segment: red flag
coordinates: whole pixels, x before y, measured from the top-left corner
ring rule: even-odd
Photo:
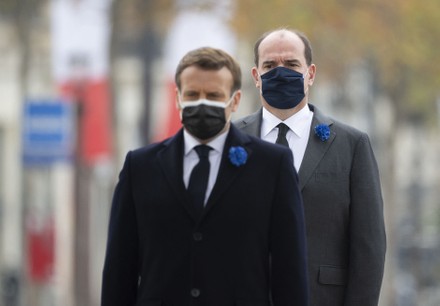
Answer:
[[[27,247],[29,274],[32,279],[37,282],[46,282],[53,276],[54,254],[54,230],[52,218],[47,218],[41,226],[36,226],[36,220],[29,216],[27,227]]]
[[[162,111],[163,115],[158,123],[158,127],[152,141],[160,141],[173,135],[182,127],[179,111],[176,105],[176,86],[174,81],[170,80],[166,84],[167,89],[165,94],[166,96],[166,104]]]
[[[78,125],[77,129],[78,133],[77,137],[78,141],[79,151],[81,158],[86,164],[92,164],[102,158],[109,157],[111,153],[111,138],[109,88],[106,80],[92,80],[79,83],[67,82],[61,86],[61,93],[64,98],[76,102],[78,107]]]

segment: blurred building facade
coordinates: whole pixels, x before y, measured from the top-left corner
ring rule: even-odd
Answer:
[[[23,259],[22,244],[22,191],[21,187],[22,183],[21,154],[20,134],[21,130],[20,126],[21,102],[22,98],[20,84],[20,58],[14,35],[14,26],[7,22],[1,21],[0,32],[0,90],[2,98],[0,116],[0,267],[2,290],[2,302],[16,300],[21,289],[21,272]]]

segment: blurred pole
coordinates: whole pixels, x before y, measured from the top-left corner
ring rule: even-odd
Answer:
[[[440,129],[440,93],[437,97],[436,101],[437,113],[437,124],[439,131]]]
[[[24,216],[25,197],[23,193],[26,187],[26,181],[29,172],[25,171],[20,159],[20,144],[15,142],[12,148],[8,145],[5,154],[12,154],[15,156],[6,156],[7,163],[5,165],[6,174],[9,172],[7,182],[5,182],[5,205],[2,212],[8,218],[5,218],[2,230],[4,247],[2,256],[4,267],[9,270],[6,275],[3,290],[3,302],[5,306],[12,306],[19,305],[21,300],[25,300],[27,280],[26,268],[23,264],[25,257],[23,253],[23,245],[25,241],[24,224]],[[31,55],[31,16],[39,16],[38,10],[44,1],[40,2],[25,0],[15,2],[14,12],[16,35],[12,41],[11,44],[16,40],[20,60],[19,73],[17,78],[18,88],[18,104],[22,104],[29,93],[28,78],[29,74]],[[18,126],[16,130],[17,135],[10,135],[15,139],[20,139],[21,130]],[[20,165],[19,171],[15,170],[13,165]],[[11,290],[14,286],[16,290]]]
[[[410,217],[407,218],[411,221],[412,230],[411,242],[409,246],[409,252],[407,262],[410,275],[412,275],[414,287],[412,291],[415,295],[410,297],[410,300],[414,301],[415,303],[420,300],[420,294],[422,287],[421,282],[423,278],[423,274],[421,268],[423,258],[422,249],[422,221],[423,200],[422,199],[422,187],[419,181],[420,177],[419,173],[416,173],[411,184],[408,189],[408,205],[410,206],[409,211]],[[420,159],[418,158],[414,160],[414,169],[420,169]]]
[[[82,305],[86,306],[90,304],[89,261],[89,196],[90,170],[83,159],[83,136],[84,134],[82,120],[86,110],[85,103],[85,95],[84,80],[79,80],[75,85],[75,95],[77,111],[76,116],[76,143],[75,166],[75,219],[74,221],[75,227],[74,231],[75,235],[74,269],[75,277],[75,295],[76,305]]]
[[[381,182],[383,186],[384,208],[384,215],[387,240],[387,248],[385,262],[384,278],[382,284],[382,291],[385,298],[382,305],[387,306],[392,306],[397,305],[396,292],[396,282],[398,263],[397,257],[398,257],[397,241],[398,223],[400,214],[397,199],[398,185],[396,156],[399,149],[397,139],[399,139],[395,129],[392,127],[395,119],[392,106],[390,107],[389,126],[386,133],[384,146],[382,148],[382,154],[385,168],[381,171]]]
[[[143,64],[143,69],[144,73],[143,78],[143,86],[145,101],[144,105],[143,114],[141,118],[140,127],[140,133],[142,136],[142,144],[146,144],[150,143],[151,137],[150,128],[151,124],[150,120],[151,116],[151,104],[153,88],[153,64],[158,54],[158,50],[159,42],[154,31],[150,30],[153,28],[150,24],[147,24],[143,34],[143,38],[141,42],[141,51],[142,49],[141,57]]]
[[[56,286],[54,296],[54,305],[72,306],[76,305],[74,301],[74,272],[73,268],[74,258],[74,219],[75,214],[74,207],[74,170],[73,165],[69,164],[55,164],[53,171],[53,196],[55,221],[56,235],[55,254],[56,252],[55,267],[55,282]]]

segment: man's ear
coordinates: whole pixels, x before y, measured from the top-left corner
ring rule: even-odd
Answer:
[[[260,88],[261,87],[261,83],[260,78],[257,67],[253,67],[251,70],[251,74],[254,81],[254,83],[256,87],[256,88]]]
[[[175,101],[177,110],[180,110],[181,108],[179,102],[180,101],[179,98],[179,91],[177,87],[175,89]]]
[[[234,95],[233,100],[231,103],[232,104],[231,111],[233,112],[237,111],[241,100],[241,90],[237,90]]]
[[[308,85],[311,86],[313,85],[315,79],[316,73],[316,71],[317,69],[315,64],[311,64],[309,68],[309,76]]]

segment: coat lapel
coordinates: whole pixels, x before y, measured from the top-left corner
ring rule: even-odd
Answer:
[[[300,167],[298,174],[299,176],[300,190],[302,190],[311,177],[314,171],[336,137],[336,134],[331,128],[333,121],[329,118],[325,116],[314,106],[309,104],[309,106],[314,113],[311,127],[310,132],[309,140],[306,149],[303,160]],[[314,131],[314,127],[320,124],[325,124],[329,126],[331,131],[329,139],[323,142],[315,135]]]
[[[258,111],[240,120],[238,127],[244,132],[250,135],[256,136],[256,137],[260,138],[261,136],[262,114],[262,109],[261,107]]]
[[[183,180],[183,157],[184,153],[183,130],[182,128],[175,136],[164,142],[164,147],[158,154],[159,165],[161,167],[170,187],[175,194],[177,199],[181,200],[182,204],[190,215],[196,222],[196,215],[192,208],[191,204],[188,198],[185,186]]]
[[[310,136],[302,163],[298,173],[299,177],[300,189],[302,190],[311,177],[311,176],[321,160],[336,137],[336,134],[332,129],[330,137],[327,141],[323,142],[314,134],[314,127],[319,124],[326,124],[330,126],[334,123],[332,120],[324,115],[313,105],[309,104],[310,109],[314,112],[312,123],[310,131]],[[262,107],[260,110],[255,113],[248,116],[239,121],[239,126],[242,131],[254,136],[261,137],[262,113]]]
[[[233,146],[240,146],[244,148],[248,155],[249,159],[252,153],[252,151],[245,145],[249,142],[249,138],[246,134],[241,133],[231,124],[230,130],[226,140],[222,155],[220,166],[217,178],[214,186],[205,208],[203,212],[202,218],[215,206],[222,194],[223,194],[230,188],[238,174],[245,168],[245,165],[237,167],[232,164],[229,159],[229,149]]]

